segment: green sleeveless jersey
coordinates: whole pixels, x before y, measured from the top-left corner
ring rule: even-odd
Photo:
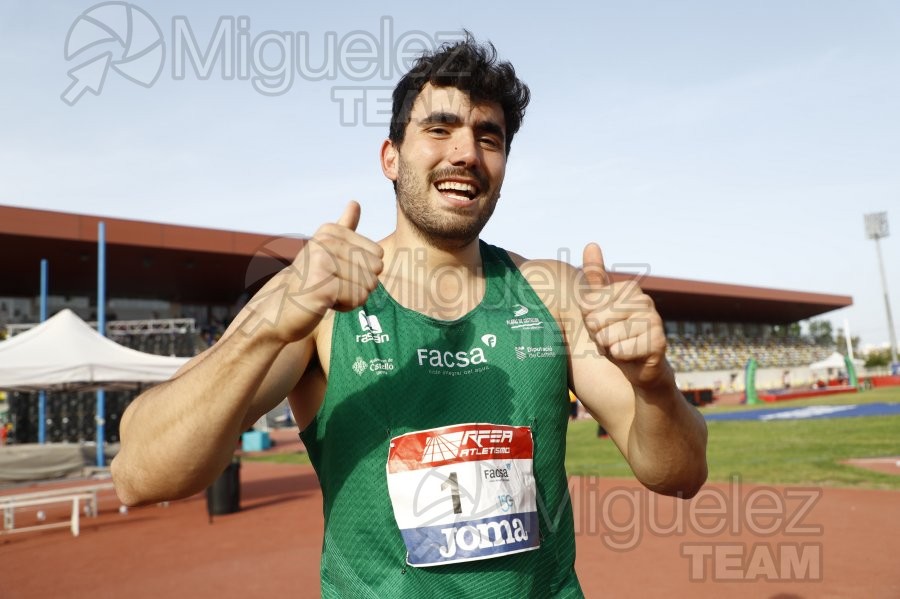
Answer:
[[[574,572],[575,549],[573,519],[564,466],[565,440],[569,410],[567,386],[567,353],[559,326],[504,250],[481,242],[481,254],[486,285],[483,301],[473,310],[455,321],[440,321],[403,307],[391,298],[380,284],[361,308],[335,315],[327,392],[317,416],[301,434],[320,481],[323,495],[325,526],[321,571],[322,597],[465,597],[469,596],[524,597],[583,597]],[[537,549],[475,561],[425,567],[411,567],[389,494],[386,467],[391,440],[400,435],[466,423],[487,423],[530,428],[533,445],[533,470],[540,544]]]

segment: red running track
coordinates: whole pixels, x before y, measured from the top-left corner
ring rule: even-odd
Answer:
[[[632,480],[572,478],[571,486],[578,538],[577,569],[587,597],[798,598],[856,597],[872,599],[900,597],[900,570],[895,566],[900,547],[900,492],[747,486],[736,483],[709,485],[690,503],[651,495]],[[197,598],[244,599],[259,597],[318,597],[318,568],[322,533],[321,496],[311,467],[248,462],[242,464],[242,511],[208,520],[203,494],[162,507],[146,507],[119,514],[117,498],[110,492],[101,495],[99,518],[83,518],[80,538],[59,530],[0,536],[0,597],[11,599]],[[781,559],[806,558],[805,568],[783,569]],[[64,510],[47,512],[48,520],[66,516]],[[23,523],[35,516],[23,511],[18,520]]]

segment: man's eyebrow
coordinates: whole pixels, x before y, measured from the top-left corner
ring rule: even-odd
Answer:
[[[420,125],[445,124],[455,124],[460,122],[460,118],[457,114],[450,112],[432,112],[418,121]]]
[[[433,112],[418,120],[419,126],[427,126],[437,124],[457,124],[461,122],[459,115],[451,112]],[[477,131],[496,135],[505,139],[505,132],[502,126],[497,122],[490,120],[483,120],[475,123],[474,127]]]

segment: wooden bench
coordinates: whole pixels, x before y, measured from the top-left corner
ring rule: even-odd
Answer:
[[[51,489],[43,491],[0,496],[0,508],[3,512],[3,529],[0,534],[11,534],[17,532],[33,531],[51,528],[67,527],[71,529],[73,536],[78,536],[80,531],[81,502],[87,507],[87,516],[96,517],[98,513],[98,503],[97,496],[99,491],[113,489],[112,482],[93,485],[75,487]],[[15,510],[19,508],[58,504],[72,502],[72,509],[69,521],[23,527],[15,528]]]

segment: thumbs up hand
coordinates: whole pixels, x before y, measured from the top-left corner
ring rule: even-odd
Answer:
[[[602,253],[598,245],[592,242],[583,249],[583,276],[579,295],[584,323],[598,350],[620,369],[631,384],[638,389],[646,389],[672,382],[672,372],[665,358],[666,343],[664,326],[651,298],[643,292],[635,281],[612,282],[604,265]]]
[[[378,276],[383,268],[383,250],[378,244],[356,232],[361,210],[357,202],[350,202],[336,222],[323,224],[307,242],[290,265],[278,273],[254,296],[249,305],[252,315],[244,330],[252,332],[267,324],[267,331],[285,343],[301,340],[310,333],[329,310],[348,311],[363,304],[378,284]]]
[[[322,312],[329,308],[341,311],[348,311],[364,304],[370,294],[375,288],[378,282],[378,275],[383,269],[383,250],[378,244],[355,232],[360,220],[361,209],[358,203],[354,201],[348,203],[336,224],[326,224],[321,227],[307,246],[318,260],[313,264],[323,272],[318,273],[310,272],[309,281],[311,288],[316,288],[317,274],[325,279],[318,283],[323,292],[318,296]]]

